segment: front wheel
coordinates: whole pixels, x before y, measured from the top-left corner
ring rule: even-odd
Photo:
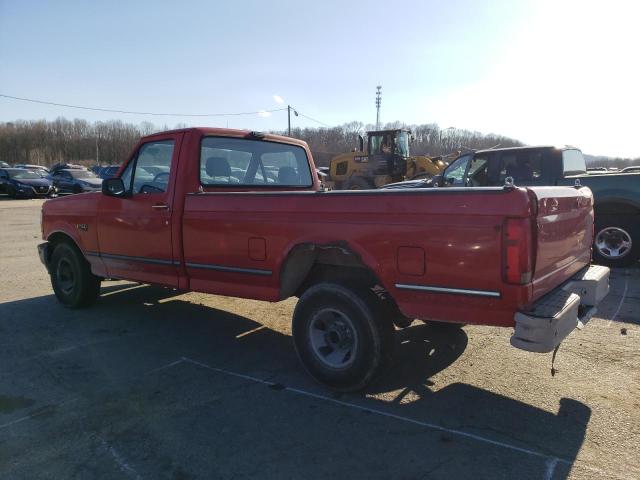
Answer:
[[[321,283],[312,287],[302,295],[295,309],[293,319],[293,338],[296,351],[301,362],[308,373],[318,381],[337,391],[355,391],[364,388],[387,365],[390,360],[394,344],[394,329],[392,323],[381,315],[377,297],[369,290],[358,287],[354,288],[335,283]]]
[[[61,243],[55,247],[51,260],[50,272],[52,285],[55,295],[61,303],[70,308],[79,308],[88,306],[96,301],[99,294],[101,278],[92,274],[89,264],[77,248],[67,243]]]
[[[601,221],[597,221],[595,232],[594,245],[594,262],[612,267],[622,267],[634,264],[640,256],[640,240],[639,235],[640,227],[633,222],[625,222],[617,221],[604,217]]]

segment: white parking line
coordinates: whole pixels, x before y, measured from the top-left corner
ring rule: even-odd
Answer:
[[[552,480],[558,461],[558,459],[556,458],[550,458],[545,462],[546,470],[544,480]]]
[[[568,465],[574,469],[582,469],[597,473],[605,478],[625,480],[629,477],[617,475],[586,464],[545,454],[541,452],[521,447],[460,430],[447,428],[439,425],[421,421],[406,417],[344,401],[292,387],[282,386],[281,390],[336,404],[361,411],[389,418],[462,437],[540,458],[545,460],[544,480],[551,480],[558,464]],[[183,362],[192,364],[215,372],[269,386],[281,386],[276,382],[269,381],[248,375],[209,365],[183,356],[180,361],[173,362],[156,370],[161,370]]]
[[[5,428],[22,422],[28,420],[38,417],[42,415],[47,414],[52,412],[52,408],[58,408],[63,406],[74,402],[78,400],[77,398],[73,398],[59,404],[50,406],[45,406],[51,408],[42,408],[28,415],[0,425],[0,430]]]
[[[612,317],[609,321],[606,326],[609,327],[611,324],[616,318],[626,298],[627,293],[628,289],[628,284],[629,274],[627,269],[626,268],[624,272],[625,276],[625,285],[624,289],[623,294],[616,310]]]
[[[142,480],[142,478],[135,469],[132,468],[127,462],[122,455],[103,439],[101,437],[101,444],[110,454],[120,470],[120,471],[128,476],[137,480]]]
[[[414,419],[372,408],[363,406],[353,403],[340,400],[323,395],[296,388],[283,386],[282,390],[317,399],[366,412],[435,430],[470,439],[529,455],[545,459],[547,465],[551,464],[553,467],[551,474],[557,463],[562,463],[570,466],[573,462],[569,460],[548,455],[544,453],[495,440],[475,434],[455,429],[448,428],[435,424]],[[269,386],[275,386],[279,384],[273,382],[264,380],[251,376],[208,365],[182,356],[183,361],[193,364],[212,371],[262,384]]]

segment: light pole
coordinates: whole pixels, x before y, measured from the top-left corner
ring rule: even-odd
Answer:
[[[375,88],[377,89],[376,94],[376,108],[377,112],[376,117],[376,130],[380,130],[380,118],[381,96],[381,88],[383,88],[379,85]]]
[[[287,105],[288,117],[288,135],[290,138],[291,134],[291,112],[293,111],[296,117],[297,115],[298,117],[298,112],[292,107],[289,105]]]

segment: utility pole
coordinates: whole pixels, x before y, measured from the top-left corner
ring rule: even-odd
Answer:
[[[289,105],[287,105],[288,115],[288,135],[290,138],[291,134],[291,112],[294,111],[292,112],[296,115],[294,116],[298,116],[298,112],[292,107]]]
[[[380,117],[381,97],[381,88],[383,88],[379,85],[375,88],[377,88],[376,95],[376,107],[377,111],[376,120],[376,130],[380,130]]]

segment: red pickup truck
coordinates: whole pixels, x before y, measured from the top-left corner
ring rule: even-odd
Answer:
[[[276,302],[295,295],[299,299],[293,317],[293,341],[302,364],[313,377],[336,390],[362,389],[388,360],[394,347],[394,330],[415,320],[514,327],[513,346],[535,352],[551,352],[581,321],[589,318],[608,290],[608,268],[590,266],[593,231],[593,196],[588,188],[556,187],[518,188],[509,183],[503,187],[345,191],[325,191],[320,182],[307,144],[291,138],[229,129],[190,128],[155,134],[141,139],[115,178],[104,180],[102,191],[46,201],[43,206],[40,257],[49,271],[56,296],[67,307],[83,307],[97,300],[102,279],[124,279],[187,290]]]

